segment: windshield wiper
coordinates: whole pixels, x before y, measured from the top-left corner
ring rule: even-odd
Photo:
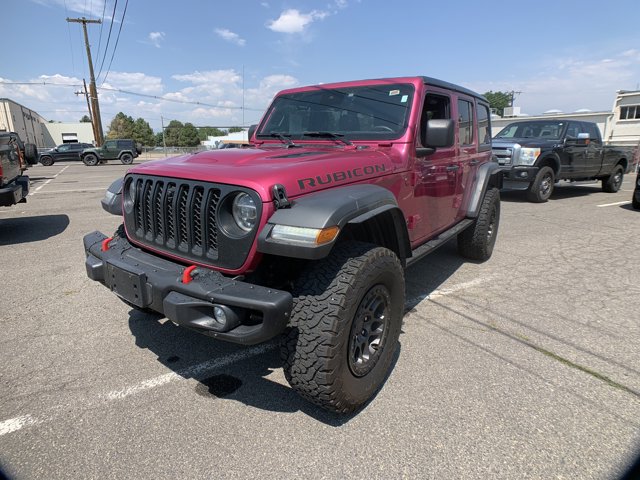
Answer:
[[[334,139],[339,141],[347,145],[353,145],[352,142],[346,139],[342,138],[345,135],[327,131],[308,131],[303,133],[304,136],[315,137],[321,137]]]
[[[297,145],[291,140],[290,135],[280,132],[272,132],[269,134],[258,134],[257,137],[266,137],[277,138],[279,139],[286,144],[287,148],[295,147],[299,147],[299,145]]]

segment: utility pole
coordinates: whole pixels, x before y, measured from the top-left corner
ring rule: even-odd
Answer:
[[[509,106],[512,107],[514,106],[515,96],[520,94],[524,92],[518,91],[510,91],[509,93],[508,91],[510,98],[510,102]]]
[[[92,109],[91,110],[90,100],[89,96],[90,97],[87,87],[85,79],[83,79],[84,89],[84,91],[79,91],[73,92],[77,95],[81,94],[85,96],[87,104],[90,121],[92,128],[93,134],[95,140],[98,136],[96,130],[96,126],[93,120]]]
[[[89,23],[101,24],[102,20],[94,20],[83,18],[67,18],[66,21],[74,23],[82,23],[87,54],[90,77],[90,87],[89,91],[91,99],[91,111],[95,135],[95,139],[97,146],[101,146],[103,143],[103,131],[98,100],[96,85],[92,60],[86,25]]]
[[[167,156],[166,147],[165,129],[164,125],[163,116],[161,116],[161,126],[162,130],[163,146],[163,152],[165,157]]]

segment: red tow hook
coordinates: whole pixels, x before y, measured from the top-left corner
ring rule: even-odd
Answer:
[[[109,237],[102,241],[101,246],[101,251],[105,252],[106,251],[109,249],[109,244],[113,239],[113,237]]]
[[[184,270],[182,277],[182,283],[187,284],[191,282],[193,280],[192,275],[193,271],[198,267],[195,265],[191,265]]]

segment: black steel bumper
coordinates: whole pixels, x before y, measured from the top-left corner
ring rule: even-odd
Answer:
[[[219,272],[200,267],[194,270],[188,283],[183,283],[184,266],[138,249],[125,238],[116,237],[105,245],[107,237],[98,231],[84,236],[87,275],[93,280],[100,282],[126,301],[140,308],[148,308],[163,314],[174,323],[197,330],[201,333],[231,342],[249,345],[266,341],[281,333],[287,325],[292,307],[292,297],[290,293],[244,282],[225,276]],[[219,307],[226,315],[228,321],[222,324],[214,317],[214,307]]]
[[[11,206],[22,201],[27,197],[29,190],[29,180],[28,176],[18,176],[15,181],[5,187],[0,189],[0,206]]]
[[[515,166],[503,170],[503,188],[518,190],[526,190],[531,182],[533,182],[539,170],[539,167],[519,166]]]

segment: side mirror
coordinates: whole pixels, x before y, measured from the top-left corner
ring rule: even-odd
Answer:
[[[250,143],[256,130],[258,125],[256,124],[254,124],[250,126],[248,132],[248,139]]]
[[[450,147],[454,144],[455,136],[455,122],[451,119],[432,119],[427,121],[421,130],[421,139],[426,148],[421,148],[417,149],[417,153],[420,157],[431,153],[436,149]]]
[[[582,145],[588,145],[590,142],[590,134],[588,133],[579,133],[577,139],[577,144]]]

